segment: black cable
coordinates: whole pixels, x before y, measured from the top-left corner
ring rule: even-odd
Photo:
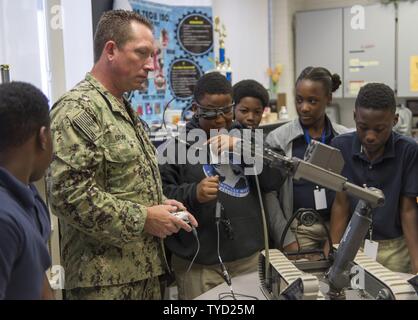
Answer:
[[[263,226],[264,245],[265,247],[265,268],[264,266],[265,276],[264,274],[265,279],[266,287],[270,288],[272,280],[271,279],[271,273],[269,267],[270,262],[269,247],[269,238],[266,217],[266,215],[264,207],[260,185],[258,177],[256,170],[254,165],[253,170],[254,168],[254,176],[256,184],[260,207],[261,211],[261,215]]]
[[[223,262],[220,253],[220,237],[219,224],[220,224],[219,220],[216,221],[217,233],[217,249],[218,259],[221,267],[222,275],[225,281],[230,288],[232,295],[234,295],[232,288],[232,284],[231,279]]]
[[[149,137],[151,134],[151,130],[147,122],[140,117],[138,117],[139,120],[143,126],[144,129],[148,135]]]
[[[197,243],[197,249],[195,254],[191,262],[190,263],[188,268],[186,272],[187,273],[189,272],[200,250],[200,243],[197,232],[196,228],[192,227],[192,232],[196,239]]]
[[[187,273],[191,270],[191,266],[192,267],[197,256],[200,250],[200,241],[199,241],[197,232],[196,228],[192,227],[192,231],[197,241],[198,246],[194,257],[190,263],[188,268],[186,272]],[[185,287],[186,279],[186,277],[183,277],[182,284],[183,288]]]
[[[284,241],[289,229],[291,224],[295,218],[299,211],[299,210],[295,212],[289,220],[288,220],[281,237],[279,244],[279,250],[283,252],[284,250]]]
[[[192,109],[193,104],[191,104],[189,105],[184,108],[183,109],[181,115],[181,119],[182,121],[186,120],[185,117],[186,112],[190,110],[191,109]]]
[[[300,222],[298,222],[298,223],[295,230],[296,230],[295,235],[294,233],[297,245],[297,256],[299,259],[300,251],[301,253],[301,248],[298,236],[298,227],[300,226]]]
[[[215,220],[217,231],[217,253],[219,262],[221,267],[222,275],[225,281],[230,288],[231,294],[232,295],[234,300],[236,300],[234,292],[232,286],[231,278],[222,260],[220,253],[220,231],[219,229],[220,221],[222,206],[221,204],[218,200],[216,204]]]
[[[330,234],[325,222],[318,212],[316,210],[304,208],[301,208],[296,211],[288,221],[282,234],[279,244],[279,249],[280,251],[284,251],[284,240],[291,225],[295,218],[296,218],[302,214],[300,213],[307,211],[311,211],[319,221],[325,229],[327,236],[327,240],[329,243],[329,253],[332,255],[334,251]],[[298,246],[298,255],[300,252],[300,247],[299,242],[297,238],[297,233],[295,236]]]
[[[166,130],[166,126],[165,115],[166,111],[168,108],[171,102],[175,100],[175,97],[174,97],[168,102],[167,103],[164,108],[162,118],[162,123],[158,130],[162,129],[164,127]]]
[[[326,232],[327,238],[327,240],[329,244],[329,255],[333,256],[334,250],[332,241],[330,233],[328,228],[325,223],[325,222],[322,217],[319,213],[317,213],[317,217],[320,222],[324,228]]]
[[[231,298],[234,300],[238,300],[237,297],[246,298],[252,300],[259,300],[257,297],[243,294],[236,293],[233,297],[232,294],[227,292],[222,292],[224,293],[219,293],[218,298],[218,300],[224,300],[227,298]]]

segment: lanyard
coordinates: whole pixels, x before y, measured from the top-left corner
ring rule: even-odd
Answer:
[[[308,130],[304,128],[303,130],[304,132],[305,141],[306,141],[308,145],[309,145],[312,139],[310,135],[309,136],[309,132]],[[326,129],[324,128],[321,135],[321,141],[324,145],[325,143],[325,138],[326,140],[325,133]]]

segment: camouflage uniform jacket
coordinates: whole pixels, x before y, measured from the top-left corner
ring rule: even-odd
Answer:
[[[53,107],[51,112],[54,156],[48,176],[48,182],[51,210],[60,218],[61,236],[61,254],[66,277],[66,289],[85,287],[115,285],[138,281],[164,274],[161,241],[144,231],[147,207],[159,204],[163,201],[161,181],[154,148],[129,103],[125,101],[125,106],[106,90],[89,72],[85,79],[60,99]]]

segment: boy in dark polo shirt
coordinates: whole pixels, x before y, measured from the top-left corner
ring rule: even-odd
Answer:
[[[339,136],[332,141],[332,145],[341,150],[345,162],[345,166],[342,174],[355,184],[378,188],[382,190],[385,196],[385,206],[373,210],[372,223],[364,248],[372,255],[377,255],[377,261],[391,270],[399,272],[418,272],[418,209],[416,201],[418,194],[418,145],[414,140],[400,135],[392,131],[393,126],[397,123],[396,104],[393,91],[387,85],[376,83],[370,83],[361,88],[356,101],[354,115],[357,131]],[[348,219],[356,204],[356,199],[350,199],[343,193],[338,193],[331,211],[331,234],[334,244],[339,242],[347,225]]]
[[[51,260],[48,252],[47,245],[51,228],[47,207],[40,197],[36,189],[31,183],[40,179],[44,174],[52,158],[52,148],[48,101],[41,91],[29,84],[17,82],[0,85],[0,236],[0,299],[32,299],[53,298],[53,294],[46,277],[45,272],[51,265]]]

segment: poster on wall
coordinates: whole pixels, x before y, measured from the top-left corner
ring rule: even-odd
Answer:
[[[190,7],[169,5],[139,0],[128,0],[133,10],[147,17],[154,24],[154,36],[156,40],[154,58],[155,71],[150,74],[148,80],[141,89],[130,93],[129,98],[137,114],[150,125],[160,126],[165,108],[168,104],[166,122],[175,122],[179,120],[183,111],[190,106],[196,81],[207,71],[214,69],[214,62],[212,8],[207,6],[194,6]]]

